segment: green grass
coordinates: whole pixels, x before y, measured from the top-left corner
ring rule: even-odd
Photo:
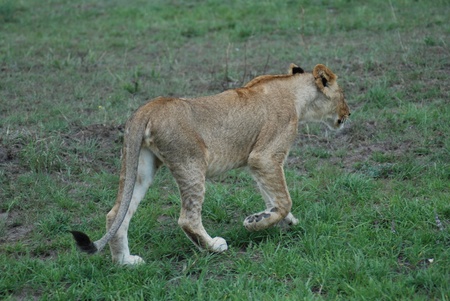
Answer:
[[[133,1],[0,0],[0,187],[0,300],[95,300],[450,300],[450,101],[450,33],[448,1],[395,0],[381,1],[201,1]],[[212,236],[223,236],[231,247],[225,254],[199,252],[178,228],[179,196],[174,182],[166,168],[160,172],[130,225],[130,249],[147,260],[145,265],[127,269],[111,263],[109,251],[90,257],[78,252],[67,229],[86,231],[98,239],[104,232],[105,216],[115,201],[124,121],[139,105],[159,95],[190,97],[211,94],[241,85],[256,75],[284,73],[291,61],[310,71],[318,62],[328,65],[339,77],[353,115],[345,130],[332,134],[320,125],[302,126],[286,166],[286,176],[299,225],[288,231],[276,228],[251,234],[242,227],[244,217],[264,207],[250,176],[243,171],[233,171],[208,183],[204,208],[204,224]]]

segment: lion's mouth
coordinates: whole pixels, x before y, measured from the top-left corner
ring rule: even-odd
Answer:
[[[338,119],[337,119],[335,123],[335,127],[338,128],[342,127],[345,123],[346,122],[346,118],[340,118]]]
[[[343,127],[343,126],[348,119],[348,118],[350,115],[350,113],[346,114],[348,115],[344,115],[340,117],[336,120],[335,125],[336,128],[340,128]]]
[[[338,116],[335,116],[327,118],[324,120],[321,121],[328,126],[331,130],[337,130],[342,129],[348,118],[347,116],[343,116],[339,117]]]

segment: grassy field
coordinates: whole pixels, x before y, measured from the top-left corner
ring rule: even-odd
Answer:
[[[0,0],[0,300],[395,300],[450,300],[450,105],[450,4],[447,0],[289,1],[85,0]],[[67,229],[86,231],[96,239],[104,233],[105,216],[115,201],[124,121],[139,105],[161,94],[188,97],[211,94],[240,86],[256,75],[284,73],[291,61],[310,71],[318,63],[327,64],[339,77],[353,116],[344,130],[333,134],[320,125],[303,126],[286,165],[287,182],[294,202],[293,212],[301,222],[288,232],[277,228],[249,234],[241,224],[246,216],[262,209],[264,205],[248,173],[235,170],[208,184],[204,213],[205,226],[212,236],[221,235],[231,246],[225,254],[200,253],[177,226],[179,195],[168,170],[162,169],[130,225],[130,249],[144,258],[147,264],[133,268],[112,265],[108,251],[90,257],[78,252]]]

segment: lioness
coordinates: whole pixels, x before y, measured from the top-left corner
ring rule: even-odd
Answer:
[[[220,237],[211,238],[203,227],[201,214],[205,188],[205,179],[235,168],[247,166],[257,183],[266,204],[266,210],[248,216],[244,221],[244,226],[251,231],[261,230],[277,224],[295,225],[299,221],[290,213],[292,204],[284,176],[283,165],[296,135],[299,122],[319,121],[325,123],[332,129],[340,128],[350,114],[343,92],[336,82],[337,76],[323,64],[316,65],[311,73],[306,73],[298,66],[291,64],[288,75],[266,75],[257,77],[241,88],[226,91],[216,95],[191,99],[159,97],[141,106],[126,123],[119,188],[116,203],[106,218],[107,233],[98,241],[92,242],[86,234],[76,231],[72,233],[80,249],[88,253],[100,252],[109,241],[113,261],[123,264],[137,264],[143,262],[141,257],[129,254],[127,232],[130,220],[149,187],[158,168],[165,164],[176,180],[182,200],[181,212],[178,223],[191,241],[199,248],[221,253],[228,248],[225,240]]]

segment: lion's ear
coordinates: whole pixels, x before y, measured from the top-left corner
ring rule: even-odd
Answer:
[[[288,69],[289,74],[293,75],[296,74],[300,74],[304,73],[304,70],[300,67],[292,63],[291,63],[289,67],[289,71]]]
[[[318,88],[322,91],[323,91],[325,87],[328,87],[334,84],[337,78],[337,74],[336,76],[330,69],[328,69],[325,65],[319,64],[314,67],[313,71],[313,75],[315,79],[315,82]]]

